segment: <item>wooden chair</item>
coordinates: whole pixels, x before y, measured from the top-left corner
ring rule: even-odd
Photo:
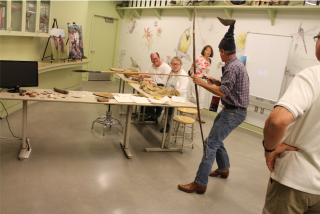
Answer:
[[[176,142],[176,141],[178,137],[182,137],[182,148],[181,153],[183,153],[184,147],[187,146],[192,146],[193,149],[193,132],[191,132],[191,138],[186,138],[185,133],[186,135],[185,129],[187,124],[191,124],[193,125],[195,121],[194,119],[186,116],[179,115],[175,115],[173,119],[174,122],[176,122],[176,124],[174,128],[173,132],[175,132],[175,135],[171,137],[175,137],[175,142],[173,144],[177,145]],[[183,134],[182,136],[178,136],[179,128],[180,124],[182,124],[183,128]],[[184,145],[185,138],[186,139],[191,141],[192,142],[188,145]]]

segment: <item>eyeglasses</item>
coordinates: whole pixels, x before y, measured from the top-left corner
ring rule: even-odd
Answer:
[[[171,65],[176,66],[181,65],[177,63],[172,63]]]
[[[320,39],[320,35],[316,35],[318,36],[314,36],[313,38],[316,43],[319,37]]]

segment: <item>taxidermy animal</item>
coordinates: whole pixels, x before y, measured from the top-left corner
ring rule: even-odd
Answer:
[[[141,68],[140,67],[136,61],[131,58],[133,57],[130,57],[131,62],[132,62],[131,66],[135,69],[139,68],[139,69],[141,73]]]
[[[189,28],[186,29],[180,38],[179,43],[177,47],[178,48],[174,50],[181,59],[184,57],[190,61],[191,60],[189,56],[186,53],[190,46],[191,42],[190,28]]]
[[[211,4],[212,2],[212,6],[214,4],[215,0],[208,0],[208,6],[210,2]]]

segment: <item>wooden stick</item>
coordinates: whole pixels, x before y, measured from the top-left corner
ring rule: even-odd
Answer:
[[[131,74],[135,75],[133,74],[144,75],[160,75],[175,76],[190,77],[192,76],[185,75],[169,74],[152,73],[148,73],[136,72],[128,72],[122,71],[124,72],[118,71],[96,71],[80,70],[72,70],[75,72],[81,72],[98,73],[106,73],[117,74],[115,73],[124,74]]]

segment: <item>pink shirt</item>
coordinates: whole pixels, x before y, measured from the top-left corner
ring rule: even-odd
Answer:
[[[199,56],[196,60],[196,75],[202,77],[207,75],[210,69],[211,64],[205,60],[203,56]],[[194,72],[193,63],[190,69],[191,73],[191,75],[194,75]]]

